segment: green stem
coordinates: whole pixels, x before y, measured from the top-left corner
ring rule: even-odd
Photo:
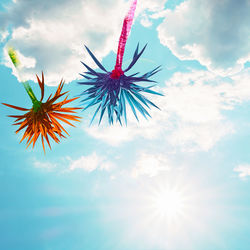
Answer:
[[[33,104],[33,108],[36,113],[40,108],[41,106],[41,102],[37,100],[37,99],[32,89],[27,81],[26,82],[22,82],[23,85],[31,100]]]
[[[26,91],[31,99],[33,104],[33,108],[36,113],[40,108],[42,103],[39,101],[37,99],[32,89],[27,81],[22,83]],[[11,60],[13,64],[17,70],[18,71],[20,64],[20,62],[17,53],[15,49],[11,47],[8,48],[8,53]]]

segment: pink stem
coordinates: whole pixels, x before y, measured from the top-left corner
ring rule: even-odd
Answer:
[[[127,41],[132,25],[135,11],[137,2],[137,0],[134,0],[131,6],[129,11],[124,20],[123,23],[122,31],[120,36],[117,54],[117,56],[115,68],[112,72],[111,78],[119,78],[121,74],[123,74],[122,68],[123,54],[124,56],[125,46]]]

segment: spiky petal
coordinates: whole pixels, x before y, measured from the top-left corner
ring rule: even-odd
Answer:
[[[127,124],[126,103],[128,103],[138,121],[137,110],[146,118],[151,116],[150,115],[147,110],[151,106],[158,107],[142,94],[147,93],[161,95],[163,95],[150,89],[155,85],[147,87],[143,87],[136,84],[140,82],[155,82],[155,81],[148,79],[159,71],[160,71],[160,66],[140,76],[135,76],[139,73],[126,76],[125,74],[121,75],[117,78],[112,78],[111,73],[106,71],[106,70],[89,49],[86,47],[88,52],[97,65],[104,73],[98,72],[91,68],[83,62],[82,63],[87,69],[88,71],[81,75],[88,81],[80,82],[78,83],[89,87],[80,94],[86,97],[82,101],[85,105],[85,109],[95,105],[98,105],[91,121],[91,124],[99,111],[100,112],[99,123],[101,123],[105,110],[108,114],[108,122],[113,125],[114,119],[122,124],[122,116]],[[129,71],[137,61],[145,50],[146,46],[139,52],[139,44],[134,53],[133,59],[128,67],[124,72]]]
[[[144,92],[161,95],[150,88],[154,86],[144,87],[135,84],[138,82],[155,82],[149,79],[149,78],[160,70],[158,67],[147,73],[141,76],[136,76],[137,74],[127,76],[124,73],[130,70],[141,56],[144,51],[146,46],[139,53],[139,45],[137,46],[131,63],[125,71],[122,70],[122,64],[125,47],[128,37],[132,25],[137,2],[137,0],[133,0],[132,4],[128,13],[124,19],[122,30],[119,40],[116,63],[113,72],[108,72],[89,49],[85,46],[88,52],[96,64],[104,73],[97,72],[84,63],[81,63],[89,70],[83,74],[81,74],[87,81],[78,83],[89,86],[81,95],[86,97],[81,101],[86,105],[85,109],[94,105],[98,105],[91,121],[92,122],[99,111],[100,111],[99,125],[106,110],[108,114],[108,119],[110,124],[114,123],[114,118],[122,124],[122,118],[123,116],[125,121],[127,124],[126,107],[126,103],[129,104],[137,120],[138,118],[136,111],[138,111],[146,118],[150,116],[146,109],[151,105],[156,107],[158,107],[141,94]]]
[[[64,105],[73,101],[77,99],[77,98],[68,99],[68,96],[64,97],[64,101],[56,102],[60,97],[64,96],[67,92],[62,93],[64,82],[61,81],[54,96],[50,95],[45,103],[42,102],[44,95],[44,77],[42,72],[42,80],[37,76],[38,83],[41,91],[41,97],[39,106],[34,106],[30,109],[21,108],[19,107],[4,103],[3,104],[9,107],[22,111],[26,111],[26,113],[22,115],[12,115],[8,116],[16,119],[13,125],[19,126],[15,133],[19,133],[20,131],[25,129],[25,131],[20,142],[26,139],[27,141],[27,148],[33,143],[33,149],[37,140],[41,135],[41,139],[44,152],[45,152],[45,148],[44,141],[46,141],[51,149],[49,137],[55,141],[55,142],[59,143],[59,138],[65,137],[63,133],[64,132],[68,135],[67,131],[64,128],[60,123],[61,121],[73,126],[75,126],[68,121],[80,121],[79,119],[80,117],[75,115],[77,108],[67,107],[63,107]]]

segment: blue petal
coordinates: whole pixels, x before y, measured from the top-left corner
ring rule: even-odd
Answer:
[[[86,45],[85,47],[92,58],[95,62],[99,68],[106,72],[108,71],[103,67],[103,66],[94,55],[89,49]]]

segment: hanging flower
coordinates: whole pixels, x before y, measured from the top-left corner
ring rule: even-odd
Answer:
[[[73,126],[75,126],[68,121],[79,121],[79,117],[75,115],[77,108],[67,107],[63,107],[64,105],[73,101],[77,99],[78,97],[70,99],[65,95],[67,92],[62,93],[64,82],[61,81],[54,96],[50,95],[46,101],[42,103],[44,96],[44,75],[42,72],[42,80],[37,76],[38,83],[41,91],[41,96],[40,101],[38,101],[28,83],[23,83],[25,88],[31,99],[33,104],[32,108],[30,109],[23,108],[4,103],[3,104],[9,107],[26,112],[22,115],[9,115],[9,117],[17,118],[16,119],[13,125],[20,126],[16,131],[16,134],[23,130],[25,130],[20,142],[26,139],[27,141],[27,148],[33,143],[33,149],[37,140],[41,135],[41,139],[44,152],[45,152],[45,148],[44,143],[45,139],[50,148],[51,148],[49,137],[55,141],[55,142],[59,143],[59,138],[65,137],[63,133],[64,132],[68,135],[67,131],[63,127],[59,122],[63,122]],[[64,100],[57,102],[59,98],[64,96]]]
[[[100,111],[99,125],[106,110],[108,114],[108,120],[110,124],[113,124],[114,118],[122,124],[122,116],[127,124],[126,103],[128,103],[132,110],[135,117],[138,121],[138,117],[136,111],[138,111],[146,118],[151,116],[146,109],[152,106],[159,108],[142,94],[147,93],[161,95],[163,95],[150,89],[155,85],[147,87],[140,86],[136,83],[143,82],[155,82],[155,81],[148,79],[159,71],[160,71],[160,66],[138,77],[138,73],[130,75],[125,75],[135,64],[141,56],[144,51],[146,46],[139,52],[139,44],[134,53],[133,58],[129,66],[123,72],[122,65],[123,57],[126,43],[132,24],[137,1],[134,0],[128,13],[124,20],[121,35],[119,41],[116,63],[114,70],[112,72],[108,72],[89,49],[89,48],[85,46],[89,54],[102,72],[95,71],[83,62],[82,63],[88,71],[81,74],[87,81],[80,82],[78,83],[89,87],[80,94],[86,97],[80,102],[86,104],[85,110],[86,109],[97,104],[97,108],[90,123],[92,123],[98,112]]]

